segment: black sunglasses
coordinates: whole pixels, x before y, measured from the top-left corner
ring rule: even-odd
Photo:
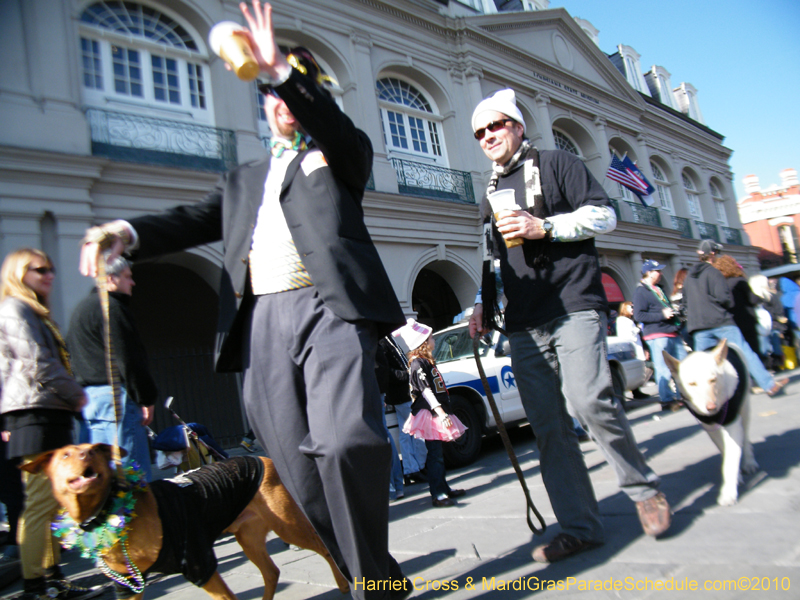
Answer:
[[[474,136],[477,140],[482,140],[487,130],[493,133],[505,127],[508,122],[513,122],[513,119],[507,119],[509,118],[490,122],[486,126],[475,131]]]
[[[32,268],[28,268],[29,271],[33,271],[41,275],[46,275],[51,273],[53,274],[57,273],[55,267],[41,266],[43,267]]]

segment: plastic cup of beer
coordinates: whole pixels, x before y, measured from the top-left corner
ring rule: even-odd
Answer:
[[[258,64],[246,38],[234,34],[235,31],[242,31],[246,29],[237,23],[230,21],[225,21],[215,24],[209,34],[209,44],[213,51],[230,66],[239,79],[246,81],[253,81],[258,75],[260,70]]]
[[[502,218],[502,213],[509,211],[517,211],[522,209],[516,202],[515,197],[515,190],[511,189],[505,189],[490,193],[487,197],[497,222]],[[521,238],[516,238],[508,239],[504,238],[505,243],[507,248],[511,248],[522,245],[525,239]]]

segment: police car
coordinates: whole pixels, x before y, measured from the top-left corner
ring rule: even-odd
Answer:
[[[469,429],[459,440],[443,445],[446,464],[451,467],[465,466],[475,461],[480,452],[483,435],[496,432],[496,424],[481,381],[473,353],[473,344],[466,322],[432,334],[436,342],[434,356],[438,368],[444,378],[450,395],[451,410]],[[525,422],[526,416],[522,406],[512,369],[507,338],[494,330],[481,338],[479,349],[482,364],[502,421],[508,426]],[[636,389],[645,383],[645,363],[636,358],[633,344],[615,337],[608,337],[608,355],[615,395],[624,400],[626,390]]]

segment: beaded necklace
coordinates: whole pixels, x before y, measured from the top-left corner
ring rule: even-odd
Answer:
[[[135,462],[124,468],[124,483],[114,485],[100,514],[83,523],[77,523],[69,516],[64,508],[59,511],[51,526],[54,535],[60,539],[63,547],[69,549],[76,547],[80,549],[82,557],[101,562],[100,568],[111,579],[130,588],[136,593],[140,593],[144,588],[144,579],[140,571],[129,558],[127,548],[127,540],[131,525],[136,516],[134,509],[136,501],[133,493],[145,490],[147,485],[143,472]],[[121,545],[131,580],[109,568],[100,554],[119,542]]]

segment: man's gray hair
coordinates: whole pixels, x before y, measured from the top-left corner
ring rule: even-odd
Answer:
[[[110,276],[117,276],[121,274],[125,269],[131,267],[130,263],[124,258],[119,256],[112,260],[107,263],[106,274]]]

